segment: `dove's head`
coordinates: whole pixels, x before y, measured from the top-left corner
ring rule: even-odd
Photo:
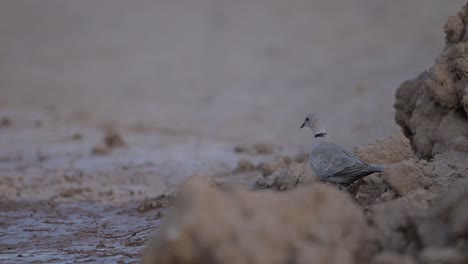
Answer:
[[[308,127],[312,129],[317,128],[318,124],[318,119],[317,115],[313,114],[308,114],[304,119],[303,123],[300,128]]]
[[[319,122],[318,117],[316,114],[308,114],[304,119],[303,123],[300,128],[309,127],[314,134],[319,133],[324,133],[325,131],[319,126]]]

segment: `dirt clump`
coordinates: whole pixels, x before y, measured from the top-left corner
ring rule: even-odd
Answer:
[[[105,131],[102,141],[102,143],[95,146],[94,146],[92,150],[92,154],[97,155],[105,155],[109,154],[112,150],[112,149],[122,147],[126,145],[126,144],[123,138],[119,132],[118,132],[113,128],[107,128]]]
[[[285,156],[280,158],[277,160],[263,165],[262,167],[263,175],[259,176],[255,183],[255,187],[262,189],[271,188],[282,191],[291,189],[310,184],[316,181],[317,177],[311,169],[308,163],[302,163],[296,162],[289,157]]]
[[[106,155],[110,153],[111,151],[112,150],[104,145],[100,144],[95,146],[94,146],[91,151],[93,155]]]
[[[394,198],[394,195],[392,190],[388,188],[388,184],[382,179],[381,175],[377,174],[373,174],[364,178],[364,179],[353,184],[348,190],[354,197],[357,203],[365,208],[366,207],[382,201],[388,200]],[[352,186],[356,184],[356,187]]]
[[[392,183],[384,175],[389,174],[390,180],[395,180],[398,184],[401,180],[404,187],[406,178],[404,173],[400,173],[402,165],[400,163],[405,162],[410,159],[414,159],[415,156],[411,148],[409,140],[400,132],[388,138],[374,142],[365,146],[358,146],[354,148],[354,154],[366,162],[373,164],[383,165],[385,169],[383,173],[375,173],[366,177],[352,185],[347,189],[354,197],[359,205],[366,207],[381,202],[387,201],[396,198],[398,194],[389,183]],[[401,175],[402,179],[397,178]],[[412,188],[419,188],[416,182],[417,187]]]
[[[409,141],[402,133],[398,133],[386,139],[382,140],[378,140],[374,143],[361,147],[359,146],[354,148],[354,154],[363,160],[369,163],[374,164],[389,164],[398,162],[410,159],[415,157],[413,152]]]
[[[378,235],[380,247],[389,252],[402,252],[409,255],[416,256],[420,263],[451,263],[460,264],[468,262],[468,246],[466,242],[468,235],[468,181],[464,181],[455,191],[451,190],[438,197],[429,191],[421,190],[396,200],[374,206],[371,210],[371,221]],[[429,199],[432,202],[426,203]]]
[[[110,129],[106,129],[105,134],[103,140],[104,144],[109,148],[115,148],[125,146],[126,144],[123,138],[120,133],[115,130],[116,129],[108,128]]]
[[[151,241],[144,254],[143,263],[326,263],[361,263],[369,257],[368,250],[372,248],[372,233],[368,228],[363,212],[347,195],[323,184],[318,184],[305,188],[301,188],[285,193],[267,191],[255,192],[238,190],[225,192],[213,187],[211,180],[203,178],[195,178],[188,181],[183,187],[175,207]]]
[[[417,236],[417,224],[416,219],[421,219],[425,212],[414,200],[406,197],[398,198],[398,199],[375,205],[371,207],[369,212],[372,226],[376,231],[380,248],[384,249],[391,252],[401,252],[404,254],[412,254],[420,248],[420,243]]]
[[[422,160],[411,159],[387,165],[383,173],[383,181],[387,183],[390,188],[373,203],[368,203],[370,221],[378,234],[380,247],[391,252],[399,252],[405,255],[418,256],[419,263],[467,263],[465,262],[456,262],[461,259],[457,249],[458,245],[465,245],[460,240],[451,243],[442,241],[454,241],[456,237],[461,237],[467,231],[463,228],[451,230],[450,226],[464,227],[468,226],[464,215],[468,215],[468,206],[464,205],[468,188],[468,184],[462,181],[468,177],[468,154],[450,150],[444,153],[436,155],[433,161],[429,162]],[[447,257],[443,261],[435,257],[437,255],[434,250],[440,250]],[[458,185],[462,185],[459,191],[454,193],[453,188]],[[439,202],[440,197],[446,197]]]
[[[429,165],[424,165],[414,160],[409,160],[394,164],[386,167],[383,173],[383,176],[385,180],[399,195],[404,196],[415,190],[420,189],[427,189],[435,184],[433,179],[434,174]]]
[[[462,245],[464,244],[460,242],[468,240],[468,181],[466,181],[453,191],[447,192],[432,210],[428,218],[420,225],[421,239],[423,244],[428,247],[446,247],[451,246]],[[465,242],[464,247],[468,249],[466,244]],[[431,231],[432,230],[437,230],[437,232]]]
[[[251,171],[256,169],[256,167],[253,163],[246,159],[242,159],[238,161],[237,167],[234,172],[236,173],[239,172],[239,173]]]
[[[468,7],[464,6],[458,14],[449,18],[444,28],[446,35],[446,43],[445,48],[429,71],[424,72],[414,79],[405,82],[397,89],[395,105],[396,115],[396,122],[402,127],[405,134],[410,140],[412,147],[420,158],[429,159],[448,150],[453,149],[453,145],[468,145],[468,38],[467,34],[468,12]]]
[[[284,168],[289,164],[293,162],[293,159],[288,156],[283,156],[273,161],[265,163],[260,165],[262,171],[262,175],[265,177],[269,176],[278,170]]]
[[[157,209],[166,208],[172,205],[175,199],[175,193],[173,192],[167,192],[169,193],[164,193],[154,198],[146,198],[141,205],[137,207],[137,211],[141,213],[144,213],[153,210]]]

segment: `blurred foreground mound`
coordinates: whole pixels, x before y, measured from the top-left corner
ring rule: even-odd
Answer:
[[[323,184],[316,184],[309,188],[300,188],[290,192],[276,193],[269,191],[249,191],[239,190],[224,192],[212,186],[209,179],[195,177],[187,182],[182,188],[179,198],[179,204],[170,216],[166,219],[166,223],[157,234],[147,250],[144,263],[320,263],[362,263],[366,248],[371,248],[371,231],[368,227],[362,210],[345,194]]]
[[[176,206],[147,246],[142,263],[326,263],[376,263],[387,264],[410,263],[441,263],[462,264],[468,262],[468,191],[468,181],[463,183],[457,190],[450,192],[432,206],[423,202],[425,196],[424,192],[418,192],[370,207],[366,218],[362,209],[352,201],[350,196],[331,187],[318,183],[311,186],[285,192],[234,190],[224,191],[215,186],[211,180],[203,177],[193,177],[181,188]]]

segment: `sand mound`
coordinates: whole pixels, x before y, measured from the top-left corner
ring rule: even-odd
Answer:
[[[412,146],[418,157],[429,159],[450,149],[457,148],[462,151],[468,151],[468,121],[467,117],[468,111],[468,33],[468,8],[464,7],[458,14],[449,18],[444,28],[446,35],[446,45],[443,51],[437,58],[435,63],[429,70],[422,73],[414,79],[405,82],[397,89],[395,106],[396,110],[396,121],[404,130],[405,135],[411,140]]]
[[[368,227],[362,210],[345,194],[325,185],[317,184],[309,188],[300,188],[290,192],[276,193],[268,191],[261,192],[235,191],[225,193],[213,187],[209,179],[195,177],[184,185],[180,194],[179,206],[175,210],[166,220],[166,225],[157,233],[144,258],[144,263],[293,263],[361,263],[366,256],[364,248],[372,248],[371,231]]]

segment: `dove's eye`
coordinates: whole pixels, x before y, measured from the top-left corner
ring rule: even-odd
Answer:
[[[306,118],[307,123],[309,120],[309,118]]]

